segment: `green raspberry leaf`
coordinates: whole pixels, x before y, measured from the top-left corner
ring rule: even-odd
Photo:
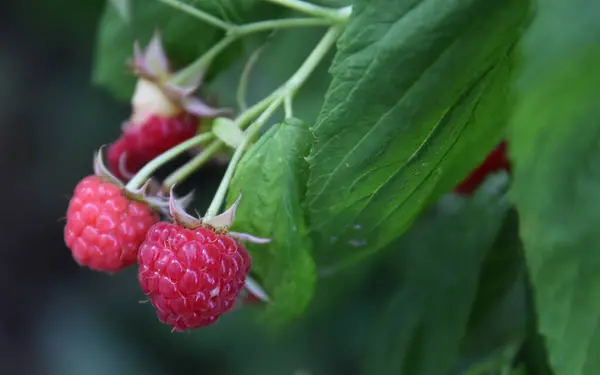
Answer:
[[[185,67],[199,57],[223,36],[223,31],[216,28],[199,19],[156,0],[128,0],[128,17],[124,18],[122,10],[107,2],[98,30],[93,78],[93,82],[108,89],[119,99],[126,100],[130,98],[135,82],[135,78],[126,65],[127,61],[133,57],[133,45],[135,40],[139,41],[142,47],[146,45],[156,30],[160,31],[167,54],[173,68],[178,69]],[[240,23],[260,20],[273,15],[281,11],[279,7],[257,0],[201,1],[182,1],[232,23]],[[235,60],[243,55],[243,45],[239,43],[230,48],[213,63],[209,72],[212,76],[226,68]]]
[[[471,310],[477,296],[478,284],[486,256],[494,243],[508,209],[506,196],[479,196],[457,212],[423,216],[393,247],[400,256],[397,261],[399,274],[402,281],[387,310],[377,323],[365,370],[365,374],[386,374],[429,375],[450,374],[459,359],[461,343],[467,329]]]
[[[515,210],[511,209],[506,216],[502,227],[493,245],[489,250],[483,263],[476,296],[470,315],[466,333],[461,346],[461,360],[457,367],[457,371],[466,368],[470,370],[464,375],[487,374],[493,372],[479,372],[492,367],[504,367],[508,363],[512,362],[515,352],[521,345],[526,335],[526,285],[525,268],[522,245],[518,232],[518,218]]]
[[[524,243],[538,319],[539,330],[546,345],[550,365],[556,375],[597,375],[600,369],[600,232],[598,228],[600,220],[600,108],[597,101],[600,96],[600,25],[597,20],[600,9],[600,3],[592,0],[578,0],[567,3],[556,0],[540,0],[538,4],[538,13],[524,44],[523,72],[520,78],[520,96],[511,126],[510,153],[514,167],[514,181],[512,195],[521,219],[520,231]]]
[[[267,307],[266,316],[271,322],[282,323],[302,313],[308,305],[312,297],[316,279],[315,266],[311,256],[312,244],[310,240],[304,207],[306,184],[308,177],[308,165],[305,159],[313,143],[313,137],[305,123],[295,119],[290,119],[275,125],[265,133],[243,158],[231,183],[227,201],[231,203],[242,193],[243,197],[236,213],[234,230],[272,239],[271,243],[264,245],[247,244],[253,259],[253,268],[272,299]]]
[[[438,195],[449,190],[472,170],[501,139],[508,114],[510,74],[514,60],[508,55],[520,36],[520,27],[526,22],[529,6],[527,1],[446,0],[376,1],[357,0],[347,28],[338,44],[338,52],[331,68],[333,79],[314,130],[317,141],[309,159],[311,173],[307,198],[314,232],[317,263],[329,265],[354,261],[387,245],[407,228],[421,210]]]
[[[509,296],[514,293],[516,287],[520,290],[520,297],[519,306],[511,306],[509,324],[520,325],[520,329],[524,329],[525,318],[524,281],[523,277],[525,268],[522,245],[518,232],[518,219],[515,211],[511,210],[506,217],[504,224],[493,246],[485,257],[482,274],[478,283],[477,302],[473,307],[469,324],[474,331],[486,326],[490,317],[499,313]],[[485,344],[477,341],[471,345],[473,349],[480,350]],[[504,334],[508,333],[506,328],[498,331]],[[490,338],[488,333],[486,338]]]

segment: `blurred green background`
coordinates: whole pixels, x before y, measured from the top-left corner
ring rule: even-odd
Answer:
[[[92,154],[100,145],[109,143],[119,135],[121,123],[128,116],[129,106],[90,84],[96,28],[105,2],[100,0],[63,0],[58,3],[45,0],[9,1],[0,4],[0,99],[0,171],[4,213],[0,227],[0,375],[174,375],[181,374],[226,375],[359,374],[373,339],[374,327],[395,293],[402,277],[400,252],[386,252],[330,278],[320,279],[315,300],[303,318],[283,328],[274,329],[260,319],[260,308],[249,307],[225,316],[215,326],[189,333],[171,333],[170,328],[158,322],[151,305],[140,303],[144,298],[137,283],[135,267],[112,277],[77,267],[63,241],[63,219],[72,190],[80,179],[91,172]],[[318,107],[312,104],[321,99],[327,84],[325,66],[308,83],[297,102],[298,111],[307,122],[316,116]],[[271,58],[270,63],[258,69],[261,80],[251,88],[250,96],[264,95],[295,68]],[[223,172],[218,166],[204,168],[202,173],[181,188],[194,187],[199,193],[199,204],[205,204],[216,186]],[[522,321],[509,317],[523,305],[518,294],[516,307],[509,301],[510,314],[491,318],[503,333],[521,329]],[[225,104],[232,103],[234,92],[223,90],[239,72],[240,66],[212,84]],[[302,60],[302,48],[281,55],[289,59]],[[475,339],[471,344],[480,354],[492,350]],[[311,33],[309,37],[318,40],[319,33]],[[427,231],[422,231],[416,236],[427,237]],[[272,54],[279,52],[275,44]]]
[[[347,278],[336,279],[305,319],[281,330],[273,330],[259,320],[259,308],[248,308],[223,317],[219,324],[197,332],[172,334],[168,326],[159,323],[151,306],[139,303],[144,297],[138,287],[134,267],[113,277],[92,272],[75,264],[63,242],[63,220],[70,195],[76,183],[91,170],[92,155],[99,145],[109,143],[119,135],[121,123],[128,115],[128,104],[116,100],[105,91],[90,84],[96,29],[104,4],[101,0],[51,2],[44,0],[11,1],[1,4],[0,83],[0,174],[4,182],[0,185],[5,210],[0,227],[0,283],[2,296],[0,314],[0,374],[62,375],[247,374],[293,374],[306,369],[312,374],[357,373],[361,358],[360,353],[368,331],[365,322],[372,310],[371,303],[355,300],[351,291],[361,280],[353,270]],[[214,188],[223,171],[213,167],[204,170],[201,177],[188,183],[200,191]],[[368,290],[378,285],[364,285]],[[370,298],[380,298],[374,292]],[[295,67],[282,67],[287,71]]]

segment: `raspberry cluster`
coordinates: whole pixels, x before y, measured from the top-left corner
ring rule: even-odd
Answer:
[[[184,331],[214,324],[222,314],[232,310],[238,303],[251,305],[270,300],[265,292],[249,275],[252,263],[251,258],[242,241],[265,243],[270,241],[244,233],[230,233],[239,199],[225,212],[214,217],[196,218],[185,212],[185,206],[191,196],[179,200],[174,196],[172,187],[168,198],[161,186],[150,176],[161,159],[151,165],[147,163],[197,134],[203,120],[222,115],[226,111],[212,108],[192,95],[200,83],[200,77],[182,83],[171,71],[157,33],[143,53],[136,44],[133,70],[138,80],[131,102],[133,112],[122,127],[122,134],[108,147],[106,167],[102,151],[97,153],[94,165],[94,174],[83,178],[76,186],[67,210],[64,240],[74,259],[81,266],[111,274],[138,263],[137,278],[141,289],[155,309],[158,319],[176,331]],[[454,189],[458,194],[471,195],[489,173],[510,168],[503,141],[486,159],[481,166]]]
[[[159,320],[169,325],[177,332],[214,324],[222,314],[232,310],[236,301],[244,301],[246,290],[256,290],[256,285],[248,276],[252,264],[250,256],[241,241],[269,242],[248,234],[229,232],[239,200],[226,212],[211,218],[195,218],[185,213],[185,205],[190,197],[177,199],[171,190],[168,197],[161,193],[164,189],[151,178],[140,188],[136,180],[146,179],[146,173],[141,173],[138,179],[133,176],[149,162],[164,152],[194,136],[202,119],[219,115],[224,111],[211,108],[192,95],[200,81],[186,86],[175,85],[157,34],[143,53],[136,46],[133,67],[139,79],[132,101],[132,115],[123,126],[121,136],[108,147],[106,167],[102,152],[97,153],[94,165],[94,174],[83,178],[76,186],[67,210],[64,240],[74,259],[81,266],[111,274],[138,263],[138,280],[141,288],[155,309]],[[266,295],[259,289],[260,300],[266,300]]]
[[[232,225],[239,200],[227,211],[213,218],[195,218],[186,213],[181,200],[176,199],[172,191],[168,199],[148,194],[147,187],[137,190],[127,189],[102,163],[100,152],[96,160],[96,173],[81,180],[76,187],[67,211],[67,220],[64,230],[64,240],[76,262],[93,270],[111,273],[120,271],[138,262],[138,282],[156,311],[159,320],[169,325],[176,331],[194,329],[215,323],[222,314],[231,310],[236,302],[247,297],[243,294],[252,263],[250,255],[241,242],[246,241],[265,243],[269,241],[243,233],[228,232],[228,228]],[[161,221],[161,212],[166,205],[170,209],[165,221]]]

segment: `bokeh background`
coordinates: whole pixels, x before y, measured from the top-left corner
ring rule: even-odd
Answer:
[[[361,283],[358,276],[368,271],[355,271],[347,278],[339,277],[305,318],[283,329],[274,330],[260,320],[258,308],[248,308],[225,317],[218,325],[194,333],[172,334],[167,326],[158,323],[151,306],[139,303],[144,298],[138,287],[134,267],[113,277],[76,266],[63,242],[63,219],[70,195],[77,181],[91,172],[92,153],[99,145],[109,143],[119,135],[121,122],[128,116],[128,104],[116,100],[105,91],[90,84],[96,29],[104,4],[101,0],[24,1],[8,0],[0,4],[0,193],[4,212],[0,226],[0,375],[89,375],[264,374],[292,374],[307,370],[312,374],[357,373],[358,367],[372,303],[355,299],[353,290]],[[190,184],[200,191],[214,189],[222,172],[218,167],[208,167]],[[380,290],[379,286],[362,284],[362,290]],[[385,284],[385,278],[377,278],[375,282]],[[376,292],[368,298],[380,298]]]
[[[135,266],[112,277],[76,266],[63,242],[64,217],[70,195],[76,183],[91,171],[93,153],[100,145],[109,143],[119,135],[121,123],[129,114],[129,104],[114,99],[106,90],[90,85],[96,29],[105,2],[101,0],[64,0],[57,2],[42,0],[4,0],[0,6],[0,193],[3,212],[0,225],[0,375],[167,375],[190,374],[241,375],[358,374],[374,339],[374,327],[397,289],[402,273],[400,252],[387,252],[320,281],[315,299],[307,313],[290,325],[276,329],[260,318],[260,307],[249,307],[224,316],[215,326],[189,333],[171,333],[169,327],[158,322],[151,305],[140,303],[144,298],[137,283]],[[465,351],[475,348],[479,355],[506,338],[501,335],[521,329],[522,297],[518,291],[506,309],[487,323],[484,340],[467,343]],[[310,80],[296,101],[298,113],[307,121],[315,116],[327,82],[325,65]],[[251,94],[260,98],[296,68],[272,57],[259,71],[260,81],[250,88]],[[317,41],[320,33],[289,34],[285,43],[275,43],[270,53],[299,61],[308,53],[312,40]],[[181,189],[196,188],[199,208],[207,204],[223,172],[219,166],[209,166]],[[226,76],[212,86],[223,94],[224,103],[235,95]],[[487,330],[488,326],[496,327],[493,344]],[[431,238],[425,230],[412,239]]]

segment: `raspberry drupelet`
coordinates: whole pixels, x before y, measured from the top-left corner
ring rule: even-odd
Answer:
[[[114,143],[109,146],[107,158],[109,167],[114,174],[123,181],[127,181],[131,175],[135,173],[147,163],[164,152],[197,134],[201,121],[231,112],[229,110],[212,108],[197,97],[192,96],[201,83],[202,75],[198,74],[182,83],[177,82],[178,75],[172,72],[158,33],[156,33],[143,53],[136,43],[134,50],[133,70],[138,79],[131,101],[132,114],[122,127],[122,134]]]
[[[115,177],[108,174],[101,167],[96,169],[96,175],[87,176],[77,184],[67,210],[66,224],[64,228],[64,240],[74,259],[79,265],[88,267],[94,270],[112,273],[119,271],[135,263],[137,258],[138,247],[144,239],[149,228],[159,220],[159,215],[149,205],[144,202],[133,199]],[[102,162],[96,159],[97,164]]]
[[[247,234],[229,232],[227,228],[232,224],[238,200],[228,211],[214,218],[205,220],[193,218],[172,204],[173,223],[156,223],[148,232],[138,254],[138,278],[142,290],[148,297],[155,309],[159,320],[171,326],[174,331],[182,331],[210,325],[216,322],[221,315],[231,310],[246,285],[246,281],[251,267],[251,257],[240,241],[244,240],[259,243],[268,243],[268,239],[257,238]]]

